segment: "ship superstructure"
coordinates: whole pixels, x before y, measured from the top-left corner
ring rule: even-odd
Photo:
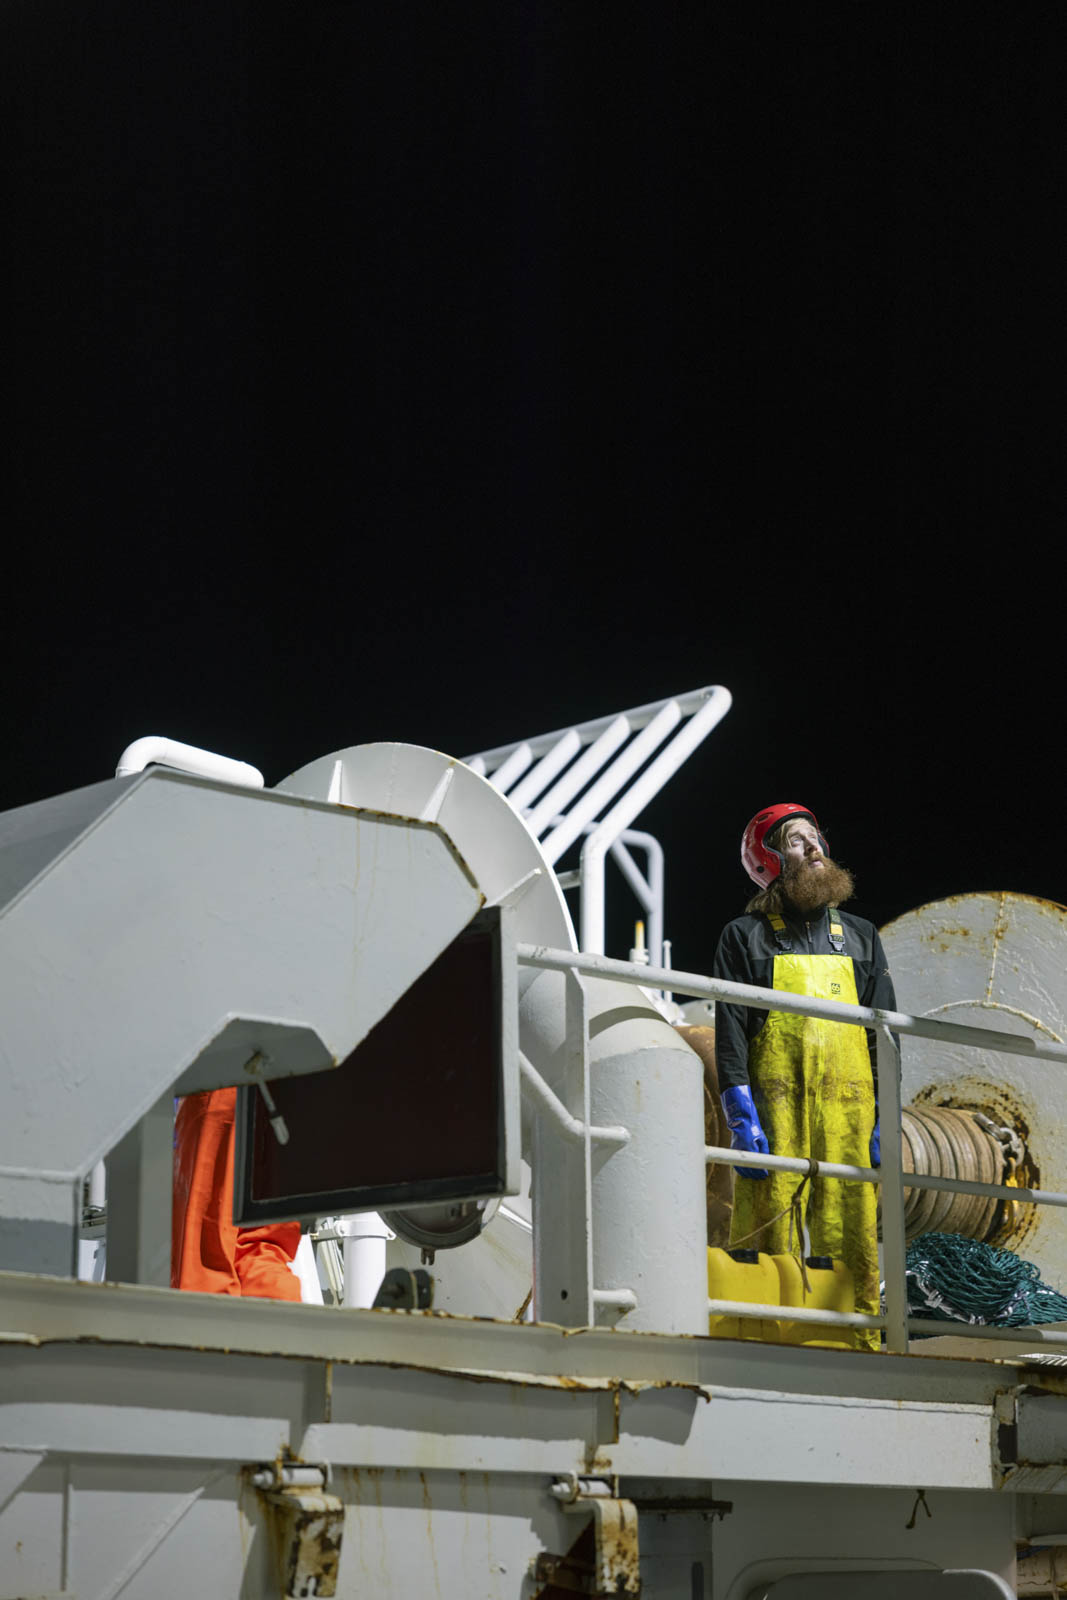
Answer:
[[[919,1194],[971,1193],[985,1230],[1020,1238],[1049,1273],[1062,1259],[1055,1125],[1056,1084],[1067,1060],[1057,952],[1067,948],[1061,909],[1003,894],[917,912],[885,932],[903,1009],[894,1015],[732,986],[665,965],[659,844],[633,827],[647,801],[728,709],[727,692],[712,688],[465,759],[396,743],[334,751],[267,790],[254,774],[153,743],[127,754],[116,778],[0,818],[0,923],[5,991],[0,1140],[0,1600],[338,1595],[382,1600],[641,1595],[659,1600],[796,1600],[833,1595],[979,1597],[1046,1591],[1066,1564],[1067,1388],[1063,1329],[974,1329],[934,1337],[908,1314],[904,1281],[905,1212]],[[705,1141],[703,1066],[675,1025],[724,998],[869,1024],[878,1034],[884,1165],[849,1174],[881,1188],[885,1267],[882,1353],[708,1337],[709,1314],[774,1322],[776,1306],[708,1300],[705,1169],[749,1158]],[[308,1305],[180,1293],[168,1287],[173,1096],[239,1084],[237,1219],[302,1216]],[[903,1172],[902,1099],[985,1116],[993,1141],[1017,1140],[1010,1169]],[[651,937],[629,962],[603,954],[603,867],[610,855],[637,894]],[[790,1320],[845,1330],[873,1319],[799,1311]],[[360,1113],[362,1087],[374,1079],[376,1120]],[[421,1271],[436,1280],[434,1306],[420,1306]],[[565,894],[581,893],[577,937]]]

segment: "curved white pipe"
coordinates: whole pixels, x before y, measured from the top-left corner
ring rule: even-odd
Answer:
[[[149,764],[158,764],[239,786],[260,789],[264,788],[264,777],[257,769],[247,763],[161,736],[144,736],[131,743],[122,753],[116,771],[117,778],[131,776],[143,771]]]

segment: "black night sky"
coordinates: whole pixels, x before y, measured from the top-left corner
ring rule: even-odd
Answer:
[[[5,750],[0,807],[15,806],[107,777],[133,737],[158,732],[253,761],[270,783],[329,750],[382,738],[429,744],[457,755],[718,681],[732,689],[735,710],[639,822],[668,848],[668,923],[678,965],[706,971],[719,929],[748,896],[736,853],[745,820],[770,800],[811,805],[860,884],[855,909],[879,922],[947,893],[1002,888],[1067,901],[1061,836],[1065,323],[1063,33],[1060,7],[894,8],[543,3],[429,4],[5,0],[0,22],[5,331]],[[608,950],[629,945],[621,898]]]

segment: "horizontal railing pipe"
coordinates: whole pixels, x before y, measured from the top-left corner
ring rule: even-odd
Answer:
[[[1034,1039],[998,1030],[978,1028],[847,1003],[819,999],[658,967],[640,965],[600,956],[519,943],[516,953],[521,964],[552,970],[576,970],[584,974],[614,978],[645,988],[669,988],[675,993],[724,1001],[767,1011],[780,1011],[868,1027],[881,1024],[898,1033],[1067,1064],[1067,1045]]]
[[[1067,1208],[1067,1193],[905,1172],[903,1176],[903,1188],[910,1189],[936,1190]],[[705,1161],[709,1163],[755,1168],[807,1173],[810,1166],[809,1159],[742,1151],[725,1147],[705,1146]],[[817,1175],[881,1184],[883,1180],[882,1170],[818,1161]]]
[[[982,1338],[1027,1345],[1046,1344],[1058,1346],[1067,1345],[1067,1331],[1061,1328],[1034,1326],[1006,1327],[997,1325],[975,1324],[952,1321],[941,1322],[930,1319],[908,1318],[908,1333],[929,1336],[961,1336],[967,1338]]]
[[[708,1298],[708,1314],[794,1322],[824,1323],[857,1328],[882,1328],[885,1324],[885,1318],[859,1313],[836,1312],[826,1309],[803,1307],[787,1307],[780,1304],[745,1302]]]
[[[521,1051],[518,1058],[522,1087],[536,1102],[539,1109],[549,1116],[566,1136],[577,1141],[584,1140],[587,1126],[582,1120],[573,1116]],[[610,1125],[602,1126],[588,1125],[588,1132],[592,1140],[607,1144],[625,1145],[631,1140],[630,1131],[624,1127]]]
[[[1067,1345],[1067,1330],[1055,1327],[1029,1326],[1012,1327],[917,1318],[908,1318],[908,1333],[931,1337],[954,1336],[1028,1345],[1046,1344],[1056,1346]],[[841,1313],[807,1307],[786,1307],[775,1304],[708,1299],[709,1315],[723,1315],[766,1320],[829,1323],[858,1327],[883,1327],[886,1319],[857,1313]]]
[[[705,1162],[734,1166],[807,1173],[811,1164],[807,1158],[774,1155],[736,1150],[726,1147],[705,1146]],[[816,1175],[870,1182],[880,1184],[882,1179],[881,1170],[842,1164],[818,1161]],[[906,1186],[910,1179],[910,1173],[906,1178]],[[1012,1189],[1013,1196],[1020,1192]]]
[[[592,1295],[594,1305],[614,1306],[623,1310],[635,1310],[638,1302],[634,1291],[627,1289],[612,1290],[593,1288]]]
[[[1012,1186],[987,1184],[972,1180],[952,1179],[905,1172],[903,1176],[903,1185],[906,1190],[912,1188],[955,1192],[1009,1200],[1019,1200],[1062,1208],[1067,1207],[1067,1193],[1039,1190]]]

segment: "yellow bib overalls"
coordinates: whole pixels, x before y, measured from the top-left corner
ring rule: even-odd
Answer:
[[[772,1153],[868,1167],[869,1143],[876,1115],[872,1070],[863,1027],[772,1011],[749,1048],[749,1073],[754,1100]],[[811,1181],[806,1219],[813,1253],[843,1260],[854,1276],[856,1311],[878,1313],[877,1192],[873,1184],[820,1176]],[[789,1204],[804,1175],[775,1170],[765,1180],[740,1180],[735,1183],[731,1241],[742,1239],[783,1210],[787,1212],[746,1243],[768,1254],[785,1253],[790,1247]],[[773,988],[802,996],[857,1003],[853,961],[843,954],[777,954],[774,961]],[[878,1349],[876,1330],[856,1330],[859,1346]]]

